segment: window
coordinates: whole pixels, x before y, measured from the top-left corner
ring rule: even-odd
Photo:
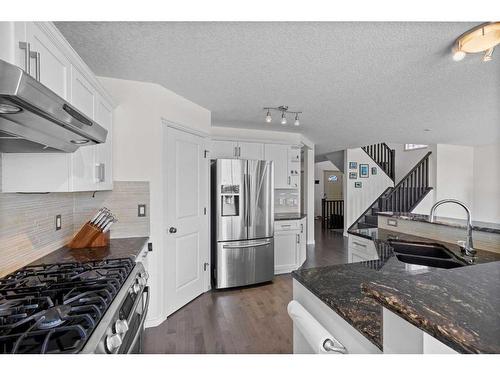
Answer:
[[[427,145],[423,144],[405,144],[404,150],[407,151],[420,149],[427,148]]]

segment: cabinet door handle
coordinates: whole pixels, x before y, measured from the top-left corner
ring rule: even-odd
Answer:
[[[24,50],[25,60],[25,64],[24,69],[26,73],[30,74],[30,60],[31,56],[30,49],[30,43],[24,42],[19,42],[19,48],[22,50]]]
[[[301,222],[301,233],[303,233],[303,225]]]
[[[291,185],[291,178],[292,177],[288,176],[288,185]]]
[[[238,157],[241,157],[241,149],[239,145],[238,148]]]
[[[366,244],[358,243],[360,242],[353,241],[353,245],[354,244],[361,247],[366,248],[367,246]]]
[[[105,180],[105,164],[103,163],[101,163],[96,165],[96,168],[97,182],[104,182]]]
[[[234,154],[233,152],[234,157],[235,157],[239,156],[237,154],[237,147],[234,147]]]
[[[296,236],[297,244],[300,244],[300,236],[298,233]]]
[[[35,60],[35,79],[38,81],[40,81],[40,53],[35,51],[30,51],[30,58],[34,58]]]

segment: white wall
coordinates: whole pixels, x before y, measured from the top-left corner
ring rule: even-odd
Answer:
[[[372,203],[389,187],[395,186],[393,182],[386,174],[381,171],[373,160],[359,147],[354,149],[347,149],[345,157],[344,192],[345,207],[344,208],[344,219],[345,227],[344,234],[346,235],[347,230]],[[369,178],[359,178],[359,165],[360,164],[369,164],[370,174]],[[349,162],[358,162],[358,167],[356,170],[348,170]],[[358,172],[358,178],[350,180],[349,175],[350,171]],[[371,175],[371,168],[375,166],[376,166],[379,172],[375,175]],[[357,181],[362,182],[362,188],[355,188],[353,184]]]
[[[473,204],[473,219],[479,221],[491,222],[496,223],[500,223],[500,142],[488,145],[474,147],[473,151],[474,159],[474,168],[473,175],[474,181]]]
[[[439,144],[431,146],[432,153],[430,160],[430,185],[434,189],[428,195],[413,211],[414,213],[429,214],[432,205],[439,200],[451,198],[460,200],[470,207],[473,213],[473,220],[478,216],[477,210],[474,206],[474,191],[478,183],[475,179],[474,172],[474,148],[469,146]],[[439,207],[436,212],[436,216],[464,219],[466,218],[466,213],[461,207],[451,204],[446,204]]]
[[[166,316],[168,298],[165,294],[165,283],[164,272],[167,268],[168,261],[164,255],[165,251],[163,240],[163,233],[164,229],[162,208],[164,196],[164,190],[162,173],[164,160],[162,160],[163,141],[161,118],[197,129],[208,134],[210,127],[211,115],[209,111],[161,86],[156,84],[100,77],[100,81],[113,98],[117,105],[114,115],[113,154],[113,180],[141,181],[150,181],[150,195],[151,239],[154,249],[150,257],[152,296],[149,319],[154,324],[161,322]]]
[[[319,217],[322,213],[322,209],[321,202],[323,198],[324,194],[324,170],[340,171],[330,160],[319,162],[314,164],[314,179],[319,180],[319,184],[314,184],[314,215]]]
[[[412,150],[408,151],[404,150],[404,144],[389,143],[387,144],[391,149],[395,150],[395,183],[397,184],[430,150],[431,152],[431,147],[427,147],[422,149]]]

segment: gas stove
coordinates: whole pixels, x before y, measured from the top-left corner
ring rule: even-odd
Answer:
[[[0,353],[117,353],[140,352],[142,333],[149,297],[147,282],[147,275],[141,263],[136,263],[130,259],[111,259],[99,261],[28,266],[0,279]]]

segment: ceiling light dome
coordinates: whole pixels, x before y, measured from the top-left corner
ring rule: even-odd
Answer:
[[[500,43],[500,22],[495,22],[493,23],[488,23],[482,24],[462,34],[455,42],[453,49],[453,58],[456,62],[462,60],[467,54],[484,53],[483,61],[491,61],[494,48]]]

